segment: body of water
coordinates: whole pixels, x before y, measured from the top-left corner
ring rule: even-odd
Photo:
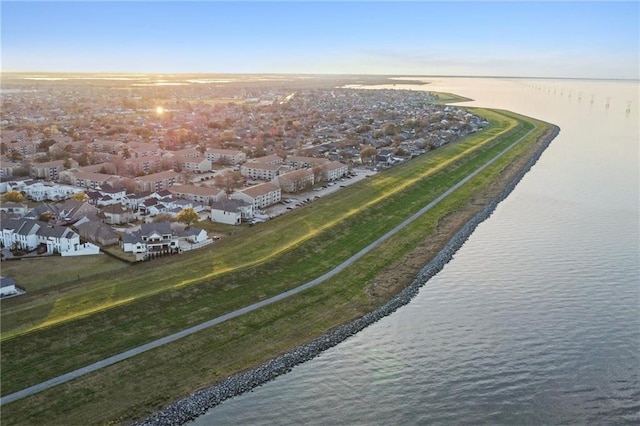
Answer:
[[[307,363],[249,393],[227,401],[196,420],[196,424],[288,425],[299,424],[636,424],[640,423],[640,351],[639,146],[638,82],[546,80],[438,78],[417,89],[446,90],[475,100],[464,105],[506,109],[560,125],[561,132],[531,171],[488,220],[482,223],[446,267],[425,285],[410,304]]]

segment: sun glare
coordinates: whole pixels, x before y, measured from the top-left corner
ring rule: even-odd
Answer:
[[[162,115],[164,112],[165,111],[163,107],[161,106],[157,106],[156,108],[156,112],[158,115]]]

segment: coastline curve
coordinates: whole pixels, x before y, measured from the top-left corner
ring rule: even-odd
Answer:
[[[226,400],[249,391],[274,379],[279,376],[289,372],[296,366],[312,359],[362,330],[394,312],[401,307],[408,304],[418,293],[420,289],[448,263],[471,235],[478,225],[490,217],[500,202],[507,198],[521,180],[537,162],[544,152],[561,130],[557,125],[549,124],[551,130],[540,146],[497,196],[492,199],[486,206],[463,225],[430,262],[421,269],[411,283],[382,306],[348,323],[342,325],[315,339],[308,343],[292,349],[284,354],[248,371],[231,376],[221,382],[196,392],[179,400],[134,425],[147,426],[184,424],[195,419]]]

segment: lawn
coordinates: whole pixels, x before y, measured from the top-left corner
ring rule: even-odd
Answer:
[[[66,285],[76,285],[95,275],[102,276],[107,273],[112,273],[127,267],[127,264],[104,254],[99,255],[70,257],[53,256],[33,258],[24,258],[20,260],[2,261],[2,276],[11,276],[18,282],[20,287],[24,288],[28,294],[53,287],[60,289]],[[22,296],[13,300],[21,304],[26,303],[27,298]]]
[[[433,102],[436,103],[440,104],[449,103],[456,103],[461,102],[472,101],[472,99],[460,96],[455,94],[443,92],[437,92],[438,98],[438,100]]]

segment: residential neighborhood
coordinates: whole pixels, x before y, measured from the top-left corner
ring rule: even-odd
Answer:
[[[260,222],[294,208],[296,197],[305,202],[323,194],[329,187],[333,190],[484,128],[488,122],[460,108],[438,104],[436,95],[429,92],[390,89],[372,90],[336,86],[314,87],[255,84],[219,84],[140,87],[106,80],[103,84],[83,84],[72,81],[45,81],[18,75],[3,81],[0,145],[0,171],[2,260],[23,256],[68,256],[95,255],[112,246],[141,260],[180,253],[210,244],[213,237],[195,223],[185,227],[178,219],[183,211],[194,211],[200,220],[231,227]]]

